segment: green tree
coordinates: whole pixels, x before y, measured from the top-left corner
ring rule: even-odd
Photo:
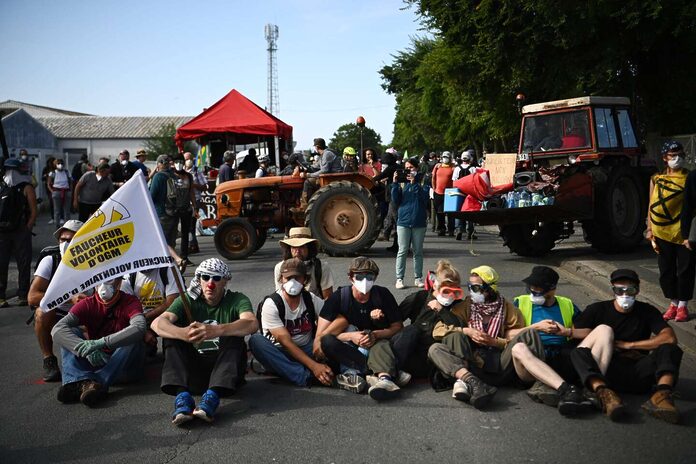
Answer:
[[[354,148],[358,152],[360,151],[361,129],[356,123],[349,123],[341,126],[336,130],[328,144],[331,149],[336,151],[337,154],[342,154],[344,148],[349,146]],[[382,144],[381,137],[376,131],[366,126],[362,130],[363,148],[371,147],[381,151]]]
[[[153,137],[152,137],[145,142],[145,148],[148,160],[155,160],[160,154],[168,154],[172,156],[176,155],[179,151],[174,139],[176,132],[176,126],[172,123],[167,124],[163,124]],[[195,143],[191,141],[187,141],[184,145],[184,151],[189,151],[195,154],[197,149]]]

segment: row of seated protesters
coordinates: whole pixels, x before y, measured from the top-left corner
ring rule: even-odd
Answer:
[[[614,299],[590,304],[582,313],[570,299],[556,294],[559,276],[552,268],[537,265],[523,281],[528,291],[510,301],[498,292],[499,274],[486,264],[469,270],[467,281],[448,260],[438,261],[436,270],[427,274],[426,287],[406,297],[399,305],[387,288],[376,284],[380,270],[372,258],[356,257],[347,271],[351,285],[333,289],[333,275],[325,262],[320,262],[322,277],[316,275],[317,262],[306,255],[307,242],[300,240],[287,245],[291,252],[276,268],[277,291],[263,299],[255,313],[250,300],[243,293],[227,289],[232,276],[228,265],[214,257],[201,262],[185,294],[178,296],[155,317],[143,312],[139,290],[161,280],[157,269],[135,279],[122,278],[100,284],[93,295],[82,297],[52,329],[52,335],[62,354],[62,384],[58,392],[59,402],[80,402],[91,407],[103,401],[111,384],[142,378],[146,343],[150,329],[163,339],[162,391],[176,398],[171,420],[176,426],[197,418],[211,422],[222,398],[232,394],[244,384],[248,361],[247,345],[257,365],[297,386],[325,385],[368,395],[376,401],[394,400],[414,377],[426,377],[437,391],[450,391],[453,398],[484,410],[494,401],[498,387],[509,385],[524,387],[533,400],[557,407],[562,415],[576,415],[597,407],[613,421],[621,420],[628,412],[617,392],[651,394],[642,407],[650,415],[675,424],[680,418],[672,397],[682,357],[674,332],[652,305],[636,300],[640,287],[640,277],[631,269],[617,269],[609,277]],[[203,394],[197,404],[193,395]]]

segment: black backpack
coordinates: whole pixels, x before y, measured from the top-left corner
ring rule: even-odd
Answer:
[[[37,258],[35,266],[35,272],[39,265],[43,258],[47,256],[52,256],[52,267],[50,276],[49,280],[53,277],[61,261],[61,257],[59,245],[52,245],[43,248],[40,252]]]
[[[191,211],[190,189],[192,185],[189,178],[188,188],[183,182],[175,173],[168,173],[167,186],[165,205],[165,213],[169,216],[177,216]]]
[[[0,182],[0,232],[11,232],[17,230],[21,225],[25,216],[26,200],[23,190],[27,183],[21,183],[15,186],[11,187],[1,179]]]
[[[264,297],[258,305],[256,314],[259,326],[259,330],[263,335],[263,329],[261,325],[262,315],[262,306],[269,297],[271,299],[277,308],[280,319],[285,323],[285,306],[284,301],[279,293],[275,292]],[[312,334],[316,334],[316,323],[317,317],[311,293],[303,288],[301,293],[307,312],[308,317],[312,326]],[[274,339],[270,333],[265,334],[266,338],[274,341]]]

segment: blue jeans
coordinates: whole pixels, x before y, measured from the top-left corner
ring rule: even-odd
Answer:
[[[416,228],[397,226],[398,245],[399,247],[396,259],[396,279],[404,279],[406,260],[408,254],[409,248],[413,248],[414,276],[418,279],[423,277],[423,244],[427,227],[420,227]]]
[[[97,368],[91,365],[87,359],[77,356],[65,348],[61,348],[62,362],[62,381],[64,385],[84,380],[92,380],[102,385],[104,389],[117,382],[125,383],[138,380],[143,377],[144,371],[145,349],[143,341],[131,345],[118,348],[112,352],[106,364]]]
[[[313,374],[301,363],[293,358],[286,350],[273,344],[269,339],[262,335],[257,333],[252,335],[248,341],[249,347],[255,357],[266,369],[291,382],[299,386],[306,386]],[[313,357],[312,342],[305,345],[298,345],[298,347],[310,357]]]

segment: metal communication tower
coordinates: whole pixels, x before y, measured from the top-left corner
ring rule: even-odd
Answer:
[[[277,25],[267,24],[265,27],[265,35],[268,45],[268,71],[267,94],[267,110],[272,114],[277,115],[279,111],[278,77],[276,53],[277,49],[277,41],[279,34],[279,29]]]

